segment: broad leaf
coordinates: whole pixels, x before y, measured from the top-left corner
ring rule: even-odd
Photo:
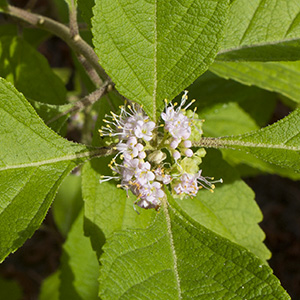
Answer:
[[[74,105],[70,104],[58,105],[54,105],[38,102],[39,101],[30,100],[31,105],[34,107],[38,114],[50,128],[59,133],[68,118],[70,114],[66,112]],[[65,112],[65,115],[61,115],[64,114]]]
[[[237,0],[231,7],[222,48],[217,57],[218,60],[233,61],[249,61],[285,61],[300,60],[300,4],[298,0],[250,0]]]
[[[27,27],[29,28],[24,27],[26,28],[22,28],[22,30],[21,35],[23,39],[33,47],[37,48],[40,44],[40,43],[44,41],[49,37],[50,33],[41,29],[37,28]],[[10,23],[12,24],[1,24],[0,29],[0,37],[9,36],[16,36],[14,37],[20,36],[20,33],[18,29],[18,25],[16,24]]]
[[[52,274],[43,281],[40,289],[39,300],[59,300],[59,290],[60,280],[59,276],[60,272],[59,270]]]
[[[66,103],[66,90],[62,81],[54,74],[45,58],[30,45],[25,41],[20,38],[9,36],[0,37],[0,76],[6,79],[10,82],[14,84],[14,86],[28,98],[37,101],[50,104],[62,104]]]
[[[204,72],[212,62],[218,50],[228,10],[229,0],[216,0],[208,1],[192,0],[176,2],[150,0],[152,1],[139,1],[129,2],[124,0],[120,1],[96,0],[93,12],[95,16],[92,20],[95,50],[99,57],[100,63],[111,77],[119,92],[129,99],[144,105],[145,110],[154,121],[163,107],[163,98],[172,99]]]
[[[226,80],[208,71],[201,76],[190,86],[186,89],[189,91],[188,95],[190,99],[196,99],[195,105],[198,109],[197,111],[200,118],[203,118],[207,121],[203,124],[205,128],[204,132],[207,136],[207,131],[210,123],[213,130],[215,126],[213,123],[221,114],[224,115],[226,110],[228,114],[227,119],[232,115],[239,114],[238,110],[245,115],[245,113],[249,114],[247,118],[251,117],[259,126],[263,126],[268,123],[273,113],[277,99],[277,95],[256,87],[250,87],[239,83],[233,80]],[[235,124],[230,130],[235,130],[229,134],[236,134],[235,132],[240,130]],[[223,123],[222,126],[219,126],[217,131],[222,129],[227,124]],[[236,115],[236,121],[239,122],[241,118]],[[179,96],[175,100],[180,101]],[[222,133],[216,136],[225,135]],[[253,130],[253,127],[247,130]],[[224,103],[224,107],[220,105]],[[212,135],[210,131],[208,135]]]
[[[77,165],[96,153],[89,152],[87,147],[67,141],[56,134],[46,126],[23,96],[9,83],[0,78],[0,139],[1,143],[0,156],[0,262],[11,252],[14,251],[24,243],[40,225],[56,193],[57,189],[65,176]]]
[[[218,148],[227,148],[244,151],[253,155],[265,161],[279,166],[284,168],[291,169],[298,173],[300,172],[300,162],[299,158],[300,154],[300,109],[298,109],[283,119],[274,124],[259,130],[242,135],[214,138],[204,138],[194,145],[197,146]]]
[[[264,173],[277,174],[283,177],[287,177],[296,180],[300,180],[300,173],[295,172],[293,169],[288,169],[262,160],[258,158],[254,155],[249,153],[228,149],[222,149],[223,158],[236,168],[237,168],[239,172],[242,176],[250,176],[256,175],[263,172]]]
[[[254,121],[239,105],[235,102],[231,102],[227,104],[217,104],[202,110],[199,115],[206,120],[203,124],[203,131],[205,136],[217,137],[234,134],[234,135],[246,133],[256,129],[258,129],[258,127]],[[244,176],[256,174],[262,172],[272,173],[291,178],[295,180],[300,178],[300,174],[291,169],[286,169],[259,159],[253,155],[244,152],[227,149],[221,149],[224,159],[234,166],[238,167],[239,172]],[[251,105],[259,109],[254,115],[260,120],[264,119],[265,123],[269,119],[270,113],[272,110],[272,105],[270,105],[270,101],[263,101],[263,99],[255,98],[257,99],[251,99]],[[267,119],[262,117],[264,113]],[[264,102],[260,104],[261,100]]]
[[[106,158],[94,159],[84,165],[82,173],[82,190],[84,202],[85,218],[85,222],[84,226],[86,235],[90,236],[95,251],[100,255],[101,248],[103,244],[103,236],[107,237],[117,230],[129,228],[145,228],[149,225],[156,213],[151,210],[142,210],[139,216],[134,209],[133,204],[136,199],[131,195],[127,196],[125,191],[116,187],[116,181],[105,182],[100,184],[101,175],[112,175],[108,165],[112,157]],[[103,124],[104,115],[111,110],[116,110],[121,103],[120,98],[111,93],[99,103],[99,114],[93,137],[93,145],[98,146],[102,146],[103,142],[99,135],[98,130]]]
[[[77,300],[81,299],[83,300],[90,299],[88,300],[98,299],[98,286],[99,266],[97,257],[91,246],[90,239],[84,236],[83,227],[83,219],[84,215],[82,210],[74,223],[66,241],[63,247],[63,251],[61,265],[60,278],[59,299],[63,300],[68,299]]]
[[[261,261],[245,249],[221,237],[183,215],[179,214],[174,208],[165,206],[157,216],[153,225],[145,230],[127,230],[116,233],[107,243],[104,248],[105,252],[101,259],[102,267],[100,271],[100,296],[103,300],[114,299],[208,299],[290,299],[268,266],[263,265]]]
[[[78,216],[83,206],[83,202],[81,194],[81,177],[76,175],[70,174],[64,181],[60,187],[55,198],[53,203],[51,207],[55,223],[62,235],[66,237],[73,223]]]
[[[111,172],[107,166],[112,158],[102,158],[100,159],[94,159],[84,165],[82,178],[83,198],[85,202],[85,231],[87,235],[91,237],[93,248],[99,253],[102,246],[101,239],[103,235],[107,237],[117,230],[132,228],[144,228],[148,226],[155,215],[154,210],[142,210],[139,215],[134,209],[134,203],[136,199],[131,193],[129,198],[125,191],[116,187],[116,182],[105,182],[100,184],[101,175],[109,175]]]
[[[95,1],[93,0],[77,0],[78,7],[82,14],[82,16],[84,20],[88,25],[90,28],[91,26],[91,20],[93,16],[93,12],[92,9],[95,4]]]
[[[254,199],[254,192],[242,181],[237,172],[220,157],[220,154],[214,151],[209,151],[201,164],[202,174],[205,176],[212,176],[223,179],[223,184],[218,184],[213,194],[207,190],[199,191],[196,197],[187,197],[181,200],[177,200],[177,204],[187,212],[189,216],[196,220],[200,224],[214,232],[246,248],[261,259],[265,260],[270,258],[270,253],[262,242],[266,236],[256,223],[262,222],[262,215]]]
[[[201,114],[201,118],[204,118],[205,122],[203,124],[203,131],[205,136],[215,136],[232,135],[245,133],[253,130],[260,129],[256,123],[236,102],[230,102],[226,104],[221,104],[215,105],[207,109],[202,110],[199,114]]]
[[[225,78],[231,78],[247,85],[255,85],[264,89],[277,92],[288,97],[296,102],[300,103],[300,89],[299,85],[300,79],[300,62],[269,62],[265,63],[257,62],[222,62],[216,61],[210,68],[211,71]]]

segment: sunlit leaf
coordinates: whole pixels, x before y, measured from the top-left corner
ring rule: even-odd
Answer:
[[[219,47],[228,10],[229,0],[218,0],[206,1],[192,0],[175,2],[165,1],[137,1],[131,2],[123,1],[96,0],[93,12],[95,16],[92,21],[95,50],[99,57],[100,63],[116,84],[118,91],[126,97],[143,105],[146,112],[154,121],[162,108],[164,98],[172,99],[204,72],[213,61]]]

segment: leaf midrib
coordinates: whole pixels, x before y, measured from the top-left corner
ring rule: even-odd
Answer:
[[[98,153],[98,150],[92,151],[87,150],[86,152],[81,152],[83,153],[69,155],[61,157],[44,160],[33,162],[24,163],[15,165],[9,165],[4,167],[0,167],[0,172],[3,171],[14,169],[20,169],[24,168],[37,167],[50,164],[59,163],[57,162],[71,161],[76,159],[92,157],[94,153],[95,154]]]
[[[153,96],[152,94],[153,99],[152,101],[153,103],[153,107],[152,118],[155,122],[156,120],[156,112],[157,106],[156,108],[157,88],[157,0],[155,0],[154,5],[154,17],[155,15],[154,24],[154,81]]]
[[[275,144],[261,143],[247,142],[239,140],[228,140],[224,137],[225,138],[214,138],[208,137],[206,138],[202,138],[200,142],[194,144],[194,146],[199,147],[213,147],[211,148],[218,147],[222,147],[226,148],[228,146],[237,146],[244,147],[259,148],[276,149],[292,151],[300,151],[300,147],[283,145],[284,144]]]

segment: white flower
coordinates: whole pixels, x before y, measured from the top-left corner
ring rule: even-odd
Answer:
[[[152,138],[152,132],[155,127],[155,123],[153,121],[149,121],[149,119],[145,119],[142,121],[138,121],[134,129],[134,133],[137,138],[140,138],[145,140],[146,141],[150,141]]]
[[[183,194],[183,193],[187,194],[191,196],[196,196],[197,192],[198,192],[197,175],[185,173],[180,177],[180,182],[173,188],[175,192],[179,195]]]
[[[117,137],[119,140],[114,149],[118,151],[117,155],[113,158],[109,166],[112,170],[115,176],[101,176],[100,183],[112,179],[120,180],[122,182],[118,186],[126,190],[127,194],[130,190],[137,198],[135,204],[142,208],[159,208],[163,199],[166,195],[162,186],[171,184],[173,194],[195,196],[201,187],[213,191],[215,182],[222,182],[222,180],[214,181],[210,181],[214,178],[203,177],[197,164],[201,163],[201,159],[191,158],[194,155],[190,138],[192,130],[191,126],[194,122],[195,111],[184,111],[194,102],[192,101],[185,106],[187,99],[187,90],[182,97],[181,102],[178,106],[170,104],[160,116],[164,122],[164,135],[158,130],[157,140],[153,141],[153,130],[158,127],[145,114],[140,106],[136,105],[132,105],[122,106],[120,115],[113,114],[105,121],[107,125],[100,130],[101,136],[106,136]]]
[[[129,160],[138,156],[140,152],[142,152],[144,148],[144,147],[140,142],[139,144],[136,138],[137,137],[130,137],[125,144],[121,142],[116,145],[116,149],[121,153],[123,154],[125,160]]]
[[[190,137],[191,131],[191,126],[189,118],[185,116],[182,112],[175,110],[177,111],[175,111],[173,106],[171,106],[166,109],[166,113],[161,113],[161,117],[165,122],[165,130],[169,132],[174,138],[175,139],[180,141],[182,139],[187,139]]]
[[[167,174],[166,175],[161,167],[159,167],[155,169],[154,172],[155,175],[157,180],[162,182],[162,183],[166,185],[170,183],[172,180],[172,179],[171,175]]]

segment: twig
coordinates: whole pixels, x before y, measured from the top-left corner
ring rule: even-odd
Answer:
[[[83,55],[86,59],[96,71],[102,80],[108,80],[109,77],[101,66],[98,62],[98,58],[92,47],[87,43],[78,35],[75,35],[73,38],[71,35],[70,29],[66,26],[58,22],[47,17],[32,13],[22,9],[9,5],[8,5],[3,12],[10,15],[22,20],[36,27],[46,30],[59,37],[63,40],[77,53]]]
[[[77,55],[77,58],[78,60],[84,68],[86,72],[90,78],[94,83],[96,87],[100,87],[103,83],[101,79],[95,70],[91,65],[86,59],[83,55]]]
[[[103,85],[102,87],[96,90],[78,101],[74,103],[74,106],[49,120],[46,124],[50,124],[62,117],[70,113],[71,113],[83,110],[86,107],[93,104],[99,100],[99,99],[113,88],[112,82],[108,79]]]
[[[69,24],[71,37],[74,39],[76,35],[80,35],[79,34],[77,19],[77,10],[76,6],[74,2],[74,0],[71,0],[71,5],[69,7]]]
[[[74,39],[76,39],[80,38],[79,27],[78,28],[77,15],[77,8],[75,4],[74,0],[69,0],[71,1],[71,5],[69,5],[69,25],[71,37]],[[83,55],[79,53],[76,53],[78,59],[81,64],[84,68],[86,72],[91,79],[94,83],[96,87],[99,87],[102,83],[102,81],[99,76],[95,70]]]

